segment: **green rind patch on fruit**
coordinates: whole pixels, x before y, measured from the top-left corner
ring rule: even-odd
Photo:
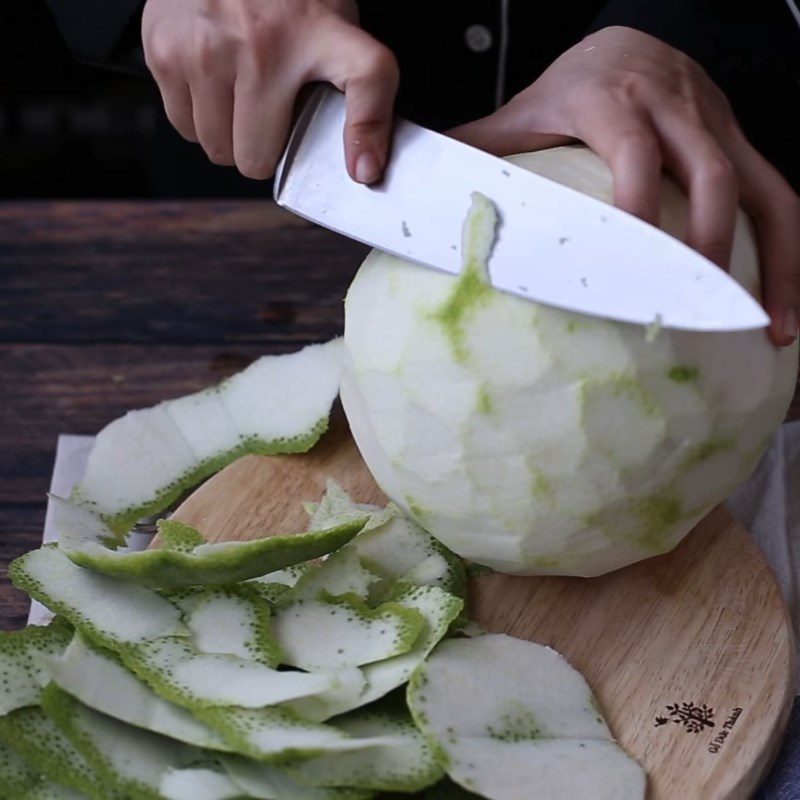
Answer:
[[[586,380],[582,386],[583,402],[587,403],[591,398],[593,392],[606,392],[610,397],[628,399],[646,417],[656,419],[661,417],[661,411],[655,397],[633,376],[626,374],[616,374],[606,377],[603,381],[593,380]]]
[[[10,566],[9,573],[15,586],[63,617],[82,633],[102,646],[115,650],[127,643],[142,641],[156,636],[185,633],[179,610],[166,600],[147,588],[93,572],[75,564],[52,543],[17,558]],[[131,614],[131,609],[136,609],[136,614]]]
[[[532,494],[538,499],[546,503],[551,507],[555,507],[556,498],[551,479],[547,475],[543,470],[539,469],[532,470],[533,476]]]
[[[105,787],[93,768],[49,716],[38,705],[20,709],[0,718],[0,739],[17,751],[34,768],[51,780],[81,791],[98,800],[108,800],[119,797],[113,787]]]
[[[670,368],[667,373],[668,378],[675,383],[682,384],[690,383],[696,380],[699,375],[699,368],[692,366],[677,365]]]
[[[639,529],[634,539],[635,543],[645,552],[652,553],[662,551],[668,546],[669,538],[675,527],[683,517],[683,513],[679,499],[674,495],[666,493],[636,499],[630,502],[631,511],[639,525]]]
[[[181,767],[198,758],[201,751],[168,738],[126,724],[88,708],[52,683],[44,691],[42,701],[44,709],[98,774],[105,785],[114,787],[132,800],[163,800],[158,790],[161,777],[168,769]]]
[[[408,494],[405,497],[405,503],[414,519],[418,521],[424,520],[429,511],[417,498]]]
[[[479,413],[487,415],[491,414],[494,406],[492,396],[489,389],[485,384],[479,388],[477,397],[476,408]]]
[[[736,437],[728,436],[718,436],[710,438],[694,447],[683,462],[683,467],[690,468],[708,460],[720,453],[726,452],[734,448],[737,443]]]
[[[16,632],[0,632],[0,716],[25,706],[38,705],[42,688],[48,681],[47,671],[42,662],[43,657],[58,655],[64,651],[72,638],[73,632],[71,628],[64,620],[57,618],[47,626],[31,626]]]
[[[465,342],[466,334],[465,322],[475,310],[490,301],[494,294],[488,278],[486,264],[494,242],[498,218],[496,210],[491,201],[478,193],[473,193],[471,207],[464,225],[462,246],[463,264],[461,272],[444,304],[432,314],[432,318],[440,324],[451,346],[455,360],[460,363],[466,361],[469,355]]]

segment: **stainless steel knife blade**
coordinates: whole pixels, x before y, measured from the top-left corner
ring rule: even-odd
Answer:
[[[481,192],[495,204],[501,218],[497,239],[488,267],[493,287],[555,307],[625,322],[701,331],[730,331],[763,327],[770,321],[760,305],[723,270],[670,235],[616,208],[464,144],[401,119],[396,122],[389,165],[382,183],[369,187],[354,182],[346,172],[342,140],[345,111],[344,94],[323,85],[314,92],[297,121],[276,174],[273,193],[277,203],[299,215],[349,237],[426,266],[456,274],[461,270],[461,230],[474,192]]]

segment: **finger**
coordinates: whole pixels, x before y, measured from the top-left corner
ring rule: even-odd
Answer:
[[[754,221],[759,248],[763,302],[771,319],[770,336],[775,345],[784,346],[790,344],[797,338],[800,319],[800,200],[777,170],[741,136],[734,141],[731,153],[741,179],[742,205]]]
[[[195,129],[192,100],[188,84],[176,81],[158,83],[166,115],[169,121],[182,137],[191,142],[198,142],[197,134]]]
[[[236,167],[245,177],[261,180],[274,176],[290,127],[294,102],[299,86],[285,83],[259,80],[253,76],[249,78],[242,76],[236,82],[234,94],[233,121],[233,155]]]
[[[653,113],[657,130],[661,140],[665,163],[689,196],[689,214],[687,224],[686,243],[724,269],[729,264],[738,205],[738,183],[734,166],[715,138],[696,120],[688,119],[677,111],[669,110]]]
[[[146,63],[158,86],[167,118],[182,137],[193,142],[197,142],[197,136],[194,126],[191,95],[188,85],[177,69],[177,55],[164,36],[158,37],[151,32],[143,31],[143,40]]]
[[[215,164],[229,166],[234,164],[232,131],[233,123],[233,89],[227,81],[209,78],[201,79],[191,84],[192,103],[194,127],[199,141],[209,159]]]
[[[662,160],[660,145],[650,117],[645,113],[605,102],[601,102],[586,110],[575,130],[581,139],[602,158],[611,170],[613,177],[614,202],[617,207],[655,225],[659,223]]]
[[[573,143],[575,138],[556,133],[542,133],[531,131],[526,121],[505,106],[492,114],[477,120],[453,128],[446,132],[448,136],[495,155],[502,156],[551,148]]]
[[[328,20],[321,40],[324,44],[318,49],[312,71],[313,79],[328,81],[346,94],[346,117],[343,135],[347,169],[352,178],[360,183],[371,184],[380,179],[387,161],[393,121],[393,106],[399,80],[397,61],[391,51],[360,29],[340,20]]]

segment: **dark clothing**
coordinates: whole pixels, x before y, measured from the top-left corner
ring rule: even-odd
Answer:
[[[558,0],[547,3],[519,0],[461,0],[457,3],[438,3],[434,0],[359,0],[362,25],[394,51],[401,66],[401,83],[397,106],[399,114],[438,130],[489,114],[498,104],[529,85],[556,57],[588,33],[610,25],[625,25],[642,30],[680,49],[701,63],[729,98],[741,124],[754,145],[787,176],[796,188],[800,188],[800,157],[798,153],[796,112],[800,105],[800,28],[785,0],[763,0],[756,6],[724,0]],[[48,0],[67,44],[79,59],[141,67],[138,21],[142,0]],[[196,177],[203,158],[194,153],[189,171]],[[178,153],[184,147],[176,141],[167,145]]]
[[[117,56],[120,46],[127,44],[125,35],[133,21],[140,17],[143,0],[52,0],[49,4],[61,32],[71,51],[80,59],[89,62],[110,62]]]

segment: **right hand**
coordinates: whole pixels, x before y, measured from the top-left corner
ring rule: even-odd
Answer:
[[[577,140],[585,142],[606,161],[613,174],[615,203],[624,210],[657,225],[662,168],[673,176],[689,197],[687,243],[724,268],[731,255],[739,202],[753,219],[759,242],[764,304],[772,320],[770,335],[776,345],[787,346],[797,338],[800,319],[800,200],[783,177],[747,141],[726,98],[700,66],[683,53],[638,30],[616,26],[599,30],[565,52],[532,84],[491,115],[449,131],[456,138],[500,156]]]
[[[273,175],[286,140],[298,91],[306,82],[328,81],[346,94],[347,112],[343,139],[348,173],[358,182],[369,184],[379,180],[385,167],[391,131],[393,104],[398,82],[398,66],[392,53],[359,27],[355,0],[146,0],[142,21],[142,35],[146,62],[159,87],[168,119],[185,139],[200,143],[213,164],[234,165],[247,177],[263,180]]]

